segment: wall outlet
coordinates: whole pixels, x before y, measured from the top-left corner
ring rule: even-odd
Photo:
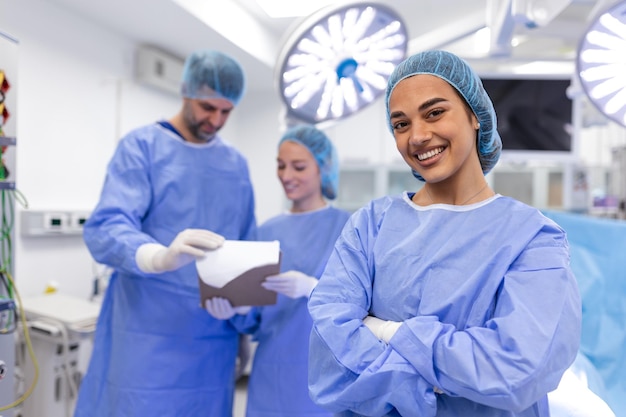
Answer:
[[[42,220],[42,229],[47,231],[54,232],[60,232],[66,229],[69,225],[69,217],[67,213],[53,212],[55,213],[43,213]]]
[[[78,212],[71,212],[70,214],[69,227],[74,231],[81,233],[83,229],[84,225],[88,218],[90,213],[77,211]]]
[[[62,211],[27,210],[21,212],[21,234],[24,236],[48,236],[71,235],[82,235],[83,227],[90,213],[86,211]]]

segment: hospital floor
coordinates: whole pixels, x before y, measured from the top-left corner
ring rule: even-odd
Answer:
[[[247,396],[247,386],[248,378],[246,374],[237,381],[234,404],[233,417],[245,417],[245,412]]]

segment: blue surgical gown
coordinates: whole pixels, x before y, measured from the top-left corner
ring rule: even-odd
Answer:
[[[258,342],[254,357],[248,384],[247,405],[246,417],[326,417],[332,414],[316,405],[309,399],[307,379],[309,337],[312,323],[307,307],[307,299],[303,297],[293,299],[278,293],[277,304],[254,309],[247,317],[235,318],[246,323],[242,330],[253,335],[253,340]],[[304,213],[280,215],[269,220],[259,227],[258,235],[260,240],[279,240],[282,254],[281,271],[296,270],[311,276],[320,277],[336,240],[349,216],[348,212],[330,206],[323,209]]]
[[[568,241],[562,229],[535,209],[510,198],[498,196],[470,206],[434,205],[422,207],[413,204],[408,194],[375,200],[352,215],[338,240],[324,272],[308,303],[314,323],[311,336],[309,380],[310,392],[314,401],[343,416],[374,416],[433,417],[548,416],[547,393],[556,388],[562,375],[575,358],[580,343],[581,305],[577,284],[569,265]],[[387,345],[379,340],[361,321],[367,315],[403,323]]]
[[[193,263],[174,271],[160,274],[144,274],[136,266],[135,253],[140,244],[157,242],[167,246],[185,228],[209,229],[230,239],[256,239],[253,192],[246,160],[238,151],[218,137],[206,144],[190,144],[158,123],[133,130],[121,140],[109,164],[100,201],[84,226],[84,241],[96,261],[116,268],[107,288],[97,325],[91,359],[80,389],[74,417],[136,417],[161,416],[192,417],[226,417],[232,415],[235,364],[238,346],[238,332],[229,322],[212,318],[200,305],[197,272]]]

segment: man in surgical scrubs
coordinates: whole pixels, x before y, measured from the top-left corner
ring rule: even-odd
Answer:
[[[581,304],[577,284],[570,268],[569,247],[564,230],[533,207],[493,192],[484,176],[495,166],[501,151],[494,108],[477,75],[461,58],[444,51],[426,51],[409,57],[394,70],[389,79],[386,94],[386,116],[398,150],[416,178],[425,183],[418,191],[376,199],[352,215],[336,244],[325,271],[307,303],[313,319],[310,347],[309,389],[314,402],[342,416],[465,417],[549,417],[547,394],[556,388],[562,376],[576,357],[581,335]]]
[[[238,333],[229,322],[214,319],[200,305],[195,259],[222,245],[224,239],[251,240],[256,238],[253,192],[246,158],[220,137],[219,132],[244,93],[245,81],[243,70],[235,60],[220,52],[207,50],[193,53],[186,59],[182,79],[182,108],[176,116],[134,130],[122,138],[109,164],[100,200],[84,227],[84,240],[95,260],[114,268],[103,303],[96,331],[91,361],[81,385],[74,417],[137,417],[160,416],[193,417],[203,416],[227,417],[232,415],[235,368],[238,345]]]
[[[325,133],[311,125],[302,124],[291,127],[283,134],[279,142],[277,161],[277,174],[286,196],[291,202],[289,210],[266,221],[259,228],[259,240],[279,240],[282,254],[281,274],[267,277],[262,286],[278,293],[277,304],[253,308],[246,316],[236,315],[228,301],[216,298],[207,301],[207,310],[216,317],[229,318],[243,332],[252,334],[253,339],[258,342],[248,384],[246,417],[330,417],[331,413],[313,403],[308,394],[308,352],[309,336],[312,324],[307,308],[307,300],[324,268],[336,240],[349,216],[349,212],[333,207],[330,203],[338,194],[339,162],[335,147]]]

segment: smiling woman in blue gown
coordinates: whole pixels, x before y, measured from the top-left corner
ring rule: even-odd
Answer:
[[[493,106],[478,77],[462,59],[444,51],[428,51],[407,58],[390,76],[386,95],[387,117],[400,154],[418,179],[426,183],[419,191],[378,198],[353,214],[340,235],[325,271],[307,303],[313,320],[310,349],[309,387],[313,401],[340,416],[466,417],[517,416],[548,417],[547,393],[555,389],[568,366],[575,360],[580,341],[581,307],[577,284],[569,265],[569,247],[564,231],[536,209],[494,192],[484,178],[500,158],[501,146]]]

